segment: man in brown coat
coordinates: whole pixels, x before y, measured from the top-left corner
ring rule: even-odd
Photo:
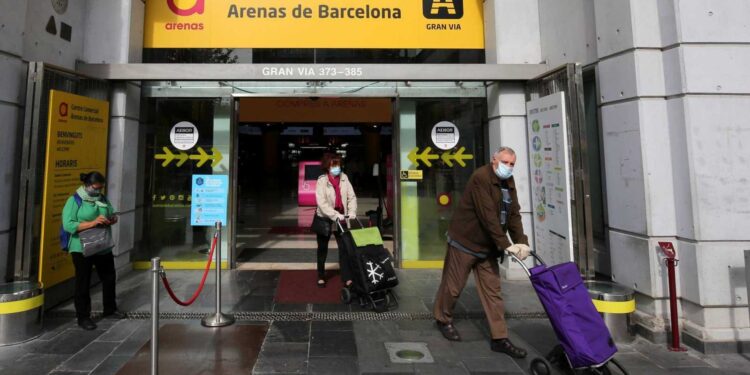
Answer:
[[[512,253],[522,260],[530,254],[527,236],[524,234],[515,184],[511,173],[517,159],[515,153],[511,148],[503,147],[493,155],[491,163],[480,168],[473,173],[452,218],[448,231],[448,243],[440,287],[437,292],[434,308],[434,315],[438,328],[447,339],[459,342],[460,336],[453,323],[452,312],[470,272],[474,271],[478,293],[487,317],[492,337],[491,349],[518,358],[526,357],[526,351],[513,345],[508,338],[508,333],[504,315],[504,308],[501,292],[498,258],[502,263],[505,251]],[[508,240],[508,233],[513,241]]]

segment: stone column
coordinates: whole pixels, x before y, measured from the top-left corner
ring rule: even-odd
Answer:
[[[541,59],[538,0],[498,0],[484,3],[486,63],[491,64],[539,64]],[[524,83],[491,82],[487,90],[488,110],[488,136],[489,156],[501,146],[513,147],[518,157],[514,171],[514,177],[518,186],[518,193],[523,219],[524,229],[533,245],[530,190],[527,150]],[[527,279],[520,265],[508,261],[501,264],[501,273],[508,279]]]
[[[112,84],[109,140],[108,185],[107,193],[109,199],[120,214],[120,221],[113,229],[116,245],[114,252],[119,277],[131,269],[131,252],[134,248],[137,228],[141,221],[137,219],[138,194],[143,172],[139,170],[139,148],[140,86],[140,82],[118,82]],[[86,10],[87,32],[84,44],[84,60],[89,63],[136,63],[141,61],[142,52],[144,3],[136,0],[117,1],[116,0],[89,2]]]

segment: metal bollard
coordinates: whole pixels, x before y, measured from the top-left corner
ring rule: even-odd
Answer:
[[[657,242],[665,255],[665,262],[668,272],[668,280],[670,304],[670,310],[671,332],[672,338],[670,346],[668,348],[669,351],[678,352],[686,351],[686,349],[680,345],[680,336],[678,312],[677,298],[675,269],[678,263],[676,250],[671,242]]]
[[[158,375],[158,340],[159,318],[159,281],[161,269],[159,256],[154,258],[152,258],[152,265],[151,269],[152,273],[152,287],[151,326],[152,330],[151,335],[151,375]]]
[[[218,235],[215,252],[216,256],[215,264],[216,284],[216,310],[215,314],[210,314],[203,318],[201,322],[203,326],[210,327],[218,327],[227,326],[233,324],[235,320],[234,320],[233,316],[221,313],[221,231],[222,225],[220,221],[216,223],[216,230]]]

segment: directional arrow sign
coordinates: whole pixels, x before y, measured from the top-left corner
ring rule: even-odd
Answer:
[[[428,167],[432,167],[432,162],[429,160],[436,160],[441,157],[438,155],[433,155],[429,153],[433,150],[429,146],[424,149],[422,153],[418,153],[419,148],[415,148],[411,150],[407,157],[413,164],[418,165],[418,161],[422,161],[423,164]]]
[[[464,160],[469,160],[473,159],[473,155],[469,154],[464,154],[465,147],[460,147],[453,155],[449,152],[445,152],[441,155],[441,159],[449,166],[447,167],[453,167],[453,161],[457,162],[462,167],[466,167]]]
[[[214,167],[219,164],[219,163],[223,158],[221,153],[215,148],[211,147],[212,155],[208,155],[202,147],[197,147],[198,155],[191,155],[188,157],[192,160],[197,160],[198,162],[195,166],[200,167],[210,160],[212,160],[211,166]]]
[[[212,161],[211,166],[214,167],[219,164],[223,157],[221,153],[213,147],[211,148],[212,154],[205,153],[205,150],[200,147],[197,148],[199,154],[189,155],[184,152],[174,153],[167,147],[162,147],[164,154],[157,154],[153,157],[158,160],[163,160],[161,167],[167,167],[172,161],[177,160],[176,166],[180,167],[189,160],[196,160],[197,162],[196,166],[200,167],[210,160]]]
[[[176,157],[176,158],[178,161],[179,162],[175,165],[178,167],[182,166],[189,158],[188,154],[184,152],[181,151]]]
[[[153,157],[158,160],[164,160],[161,165],[165,167],[170,164],[172,160],[176,159],[176,155],[171,152],[169,148],[165,147],[163,147],[164,154],[157,154]]]

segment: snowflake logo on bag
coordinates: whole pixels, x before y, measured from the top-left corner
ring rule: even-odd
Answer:
[[[378,273],[377,271],[381,269],[380,265],[376,264],[375,264],[371,261],[366,262],[368,269],[367,267],[368,278],[370,278],[372,284],[374,285],[378,283],[383,278],[384,274],[382,273]]]

